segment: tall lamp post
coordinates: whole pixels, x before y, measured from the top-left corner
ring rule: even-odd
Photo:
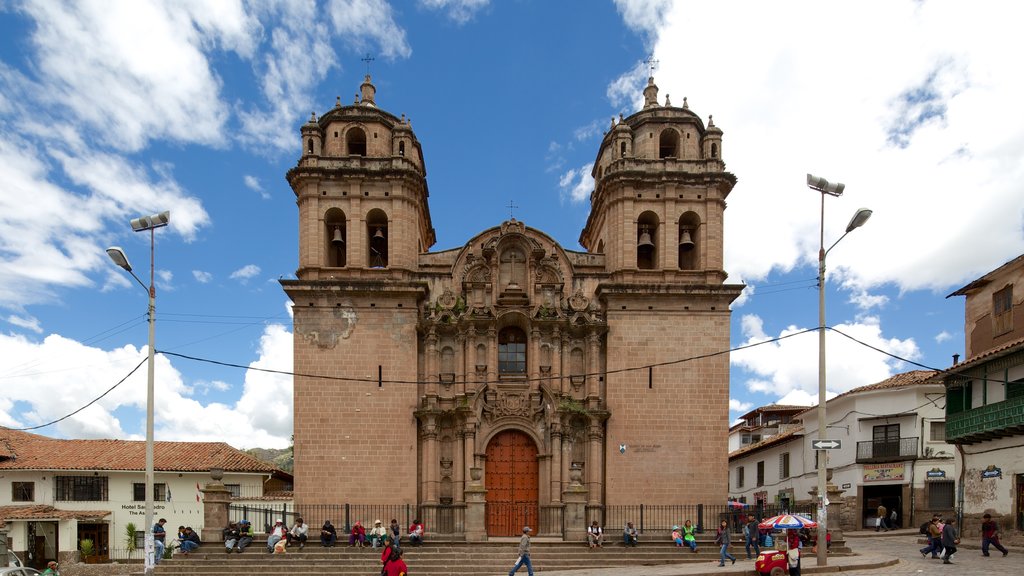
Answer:
[[[152,530],[154,523],[154,369],[155,341],[155,229],[169,225],[169,210],[158,214],[136,218],[129,222],[135,232],[149,231],[151,254],[150,284],[148,289],[133,271],[126,255],[120,247],[109,247],[106,252],[114,263],[128,272],[148,293],[149,300],[148,309],[148,319],[149,325],[146,432],[145,509],[145,574],[152,575],[154,570],[154,537]]]
[[[843,235],[826,250],[824,246],[824,211],[826,195],[837,197],[842,195],[845,185],[841,183],[831,183],[823,178],[807,173],[807,186],[812,189],[821,193],[820,245],[818,263],[819,312],[818,397],[818,441],[824,443],[827,429],[826,412],[826,383],[825,288],[825,263],[827,254],[849,233],[862,225],[870,218],[872,210],[864,208],[858,209],[850,221]],[[819,545],[827,541],[827,507],[826,500],[827,472],[827,451],[820,447],[817,452],[818,483],[817,487],[818,501],[818,535],[817,566],[827,566],[827,546]]]

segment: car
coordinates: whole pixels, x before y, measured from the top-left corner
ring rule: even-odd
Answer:
[[[9,567],[22,567],[23,565],[18,556],[14,552],[8,551],[7,554],[7,563],[0,568]],[[1,556],[0,560],[2,560]]]
[[[0,568],[0,576],[39,576],[40,572],[32,568],[24,567],[9,567],[7,568]]]

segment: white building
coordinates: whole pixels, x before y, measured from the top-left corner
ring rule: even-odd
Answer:
[[[955,489],[954,448],[945,442],[944,388],[928,379],[937,374],[933,371],[912,371],[896,375],[884,381],[852,390],[829,400],[826,405],[828,424],[823,438],[839,440],[842,447],[828,451],[831,482],[843,490],[841,528],[849,530],[873,526],[879,503],[897,512],[897,522],[904,526],[916,526],[936,512],[948,514],[953,510]],[[803,428],[792,428],[730,454],[730,494],[747,502],[786,506],[811,503],[810,493],[817,485],[817,453],[810,443],[819,438],[817,408],[810,408],[798,414]]]
[[[0,428],[0,538],[6,533],[5,544],[30,566],[44,567],[49,560],[63,561],[75,558],[83,540],[91,540],[97,554],[89,560],[100,562],[110,559],[141,558],[145,527],[145,442],[117,440],[62,440]],[[224,443],[204,442],[155,442],[155,519],[167,518],[168,541],[174,538],[178,525],[192,526],[197,532],[203,528],[204,518],[200,488],[210,481],[210,469],[221,468],[224,472],[223,481],[240,503],[265,499],[267,494],[290,489],[292,476]],[[134,538],[128,538],[128,524],[134,524]]]
[[[797,406],[772,404],[753,409],[739,418],[737,422],[730,427],[729,434],[729,453],[759,442],[795,427],[799,427],[799,423],[794,423],[795,417],[807,408],[803,406]]]
[[[969,536],[978,533],[982,514],[989,513],[1000,524],[1005,541],[1024,542],[1024,379],[1024,308],[1021,304],[1024,291],[1024,254],[954,292],[951,296],[966,296],[965,314],[966,357],[964,362],[955,364],[937,378],[947,389],[947,437],[957,448],[962,459],[961,487],[958,504],[964,515],[962,527]]]

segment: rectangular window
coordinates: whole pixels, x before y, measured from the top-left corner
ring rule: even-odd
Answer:
[[[779,455],[779,480],[789,478],[790,474],[790,454],[787,452]]]
[[[55,476],[56,492],[55,501],[108,501],[108,478],[104,476]]]
[[[944,442],[946,439],[946,429],[944,421],[934,421],[929,423],[930,431],[930,439],[934,442]]]
[[[154,483],[154,501],[161,502],[166,500],[166,485],[163,483]],[[133,483],[133,501],[145,501],[145,483]]]
[[[900,453],[900,428],[899,424],[891,424],[887,425],[873,426],[872,457],[876,458],[897,457]]]
[[[12,482],[12,502],[34,502],[34,482]]]
[[[144,549],[145,545],[145,531],[137,530],[135,531],[134,546],[135,549]]]
[[[757,484],[755,484],[759,487],[764,485],[764,478],[765,470],[764,461],[758,461],[756,466],[756,470],[757,478],[756,477]]]
[[[928,507],[932,510],[953,509],[954,505],[954,480],[941,480],[939,481],[930,481],[926,483]]]
[[[239,498],[241,495],[241,488],[240,484],[225,484],[225,486],[228,490],[230,492],[230,496],[234,498]]]
[[[993,294],[993,335],[997,336],[1004,334],[1013,330],[1012,316],[1013,296],[1011,284]]]
[[[737,468],[737,475],[736,480],[737,488],[744,488],[744,467],[741,466]]]

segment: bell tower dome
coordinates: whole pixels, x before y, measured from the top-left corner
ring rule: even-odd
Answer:
[[[359,95],[352,105],[342,107],[340,96],[335,106],[317,119],[315,115],[302,128],[302,155],[297,166],[287,172],[287,178],[296,196],[299,209],[300,225],[298,278],[304,280],[335,278],[356,274],[392,275],[396,272],[415,269],[418,254],[427,250],[435,240],[429,212],[425,164],[420,146],[406,116],[397,117],[376,106],[376,88],[368,74],[361,85]]]

